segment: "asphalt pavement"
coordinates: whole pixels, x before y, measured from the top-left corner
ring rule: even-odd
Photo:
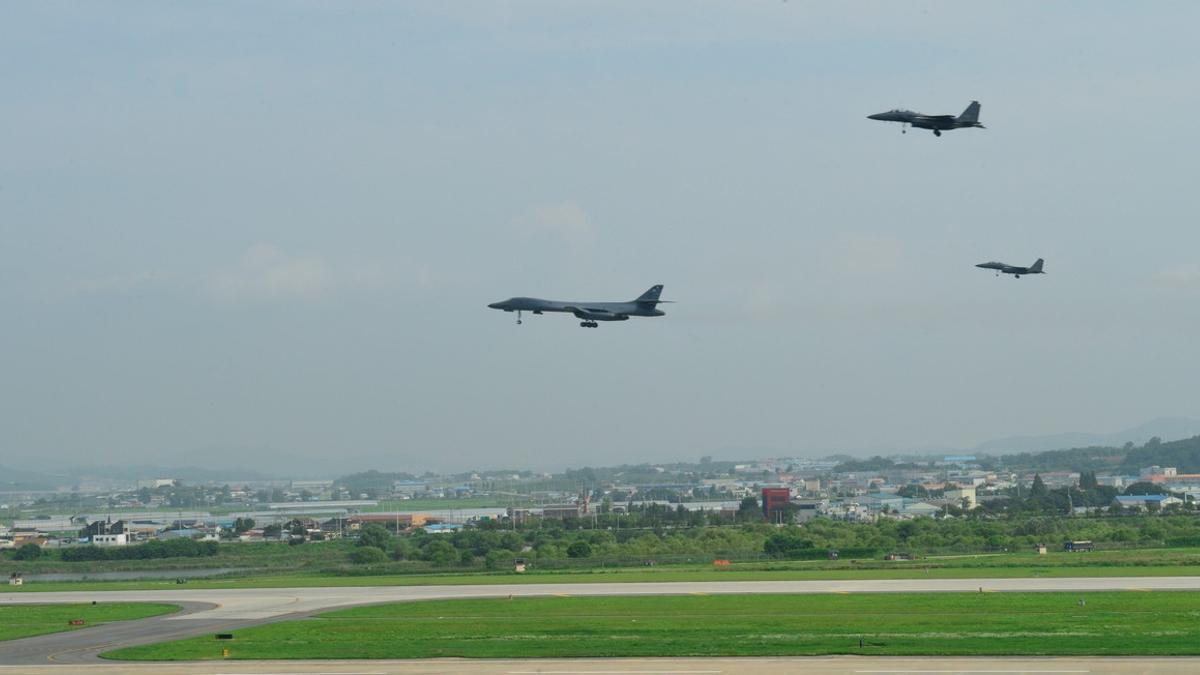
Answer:
[[[185,606],[181,613],[16,640],[0,642],[0,666],[46,664],[97,664],[99,653],[122,647],[234,630],[263,623],[301,617],[331,609],[368,604],[443,599],[499,597],[719,594],[802,594],[899,592],[1051,592],[1200,590],[1200,577],[1084,577],[1060,578],[855,580],[625,583],[496,584],[490,585],[210,589],[177,589],[126,591],[25,592],[0,594],[0,604],[120,602],[150,602],[173,603]],[[418,670],[386,672],[426,672]]]
[[[1050,658],[944,657],[927,658],[834,656],[820,657],[579,659],[475,660],[445,659],[407,661],[223,661],[199,663],[96,664],[86,665],[0,666],[3,675],[64,675],[85,671],[89,675],[368,675],[780,675],[956,675],[1075,675],[1090,674],[1189,675],[1200,672],[1200,657],[1165,658],[1057,657]]]

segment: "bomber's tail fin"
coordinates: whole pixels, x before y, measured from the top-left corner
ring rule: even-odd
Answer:
[[[1044,260],[1040,258],[1029,268],[1029,273],[1043,273]]]
[[[979,101],[972,101],[958,118],[957,118],[959,122],[973,123],[978,123],[979,118],[980,106]]]
[[[647,303],[660,303],[659,298],[663,289],[663,285],[659,284],[650,288],[635,300],[634,302]]]

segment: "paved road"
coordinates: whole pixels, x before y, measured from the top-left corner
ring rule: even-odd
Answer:
[[[0,675],[65,675],[82,672],[92,675],[298,675],[535,675],[774,675],[793,674],[814,675],[874,675],[893,674],[916,675],[1095,674],[1191,675],[1200,671],[1200,658],[1097,658],[1085,657],[1031,658],[957,657],[932,658],[839,656],[827,657],[708,658],[525,660],[464,660],[448,659],[409,661],[239,661],[169,664],[123,664],[101,663],[92,665],[0,667]]]
[[[624,583],[522,584],[494,585],[213,589],[181,589],[138,591],[27,592],[0,594],[0,604],[118,602],[162,602],[184,604],[188,610],[178,614],[4,642],[0,642],[0,665],[60,663],[94,663],[98,653],[120,647],[232,630],[261,623],[299,617],[334,608],[376,603],[476,597],[722,594],[912,592],[969,592],[1060,591],[1077,592],[1115,590],[1200,590],[1200,577],[1094,577],[1090,578],[958,579]]]

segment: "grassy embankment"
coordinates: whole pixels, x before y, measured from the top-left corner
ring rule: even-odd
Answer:
[[[533,503],[530,499],[508,499],[496,497],[470,497],[455,499],[432,499],[382,500],[378,502],[377,506],[363,509],[364,512],[412,512],[457,510],[462,509],[521,507],[527,506]]]
[[[0,640],[8,640],[82,628],[111,622],[145,618],[179,611],[176,605],[144,603],[99,603],[101,604],[0,605]],[[73,626],[68,622],[78,619],[85,620],[85,625]]]
[[[353,569],[353,575],[324,572],[269,573],[191,580],[181,586],[173,580],[151,581],[61,582],[29,583],[12,591],[23,592],[78,590],[136,590],[178,588],[223,588],[416,585],[526,584],[630,582],[896,579],[1015,578],[1178,576],[1200,575],[1200,549],[1135,550],[1130,549],[1077,554],[1055,553],[1044,556],[1022,553],[952,556],[911,561],[784,561],[734,564],[720,569],[707,565],[683,565],[536,571],[518,574],[509,571],[487,572],[464,572],[392,573],[390,564],[374,570]]]
[[[354,541],[344,540],[292,546],[282,543],[265,543],[221,542],[217,555],[198,557],[180,557],[138,560],[116,560],[73,562],[64,562],[51,551],[40,559],[32,561],[18,561],[0,558],[0,574],[6,576],[13,571],[25,574],[50,573],[67,573],[88,574],[115,571],[181,570],[180,576],[185,576],[188,569],[234,568],[247,570],[246,574],[275,574],[328,568],[347,563],[349,554],[354,548]]]
[[[256,659],[603,657],[644,656],[755,656],[845,654],[902,655],[1200,655],[1200,593],[1105,593],[915,594],[543,598],[438,601],[381,605],[331,612],[307,619],[238,630],[232,642],[215,643],[211,637],[122,649],[105,655],[110,658],[167,660],[219,658],[221,647],[231,648],[231,658]]]

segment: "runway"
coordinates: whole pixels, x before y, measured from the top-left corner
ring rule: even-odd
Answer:
[[[1059,657],[1035,658],[887,657],[832,656],[828,657],[689,658],[636,659],[474,660],[444,659],[412,661],[239,661],[167,664],[163,663],[133,664],[100,663],[81,667],[90,675],[374,675],[777,675],[785,674],[824,675],[1085,675],[1182,675],[1200,672],[1200,658],[1138,657],[1125,658]],[[81,666],[0,666],[2,675],[66,675],[80,671]]]
[[[0,665],[73,664],[98,663],[97,654],[116,648],[219,632],[355,605],[442,599],[501,597],[721,594],[779,594],[968,592],[1200,591],[1200,577],[1183,577],[1083,577],[1073,578],[858,580],[628,583],[504,584],[490,585],[209,589],[182,589],[127,591],[24,592],[0,594],[0,604],[120,602],[164,602],[184,605],[186,611],[176,614],[9,641],[0,642]],[[416,670],[387,672],[446,672]],[[236,669],[222,672],[253,672]]]

